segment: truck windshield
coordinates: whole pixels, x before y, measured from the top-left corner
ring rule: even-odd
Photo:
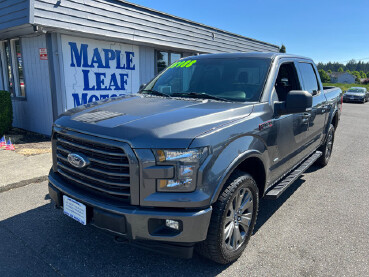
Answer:
[[[192,57],[178,61],[168,67],[164,72],[159,75],[142,90],[141,93],[150,94],[167,97],[182,97],[211,99],[223,101],[253,102],[259,101],[264,85],[271,61],[270,59],[256,58],[201,58]]]
[[[357,88],[353,89],[349,89],[347,92],[359,93],[364,93],[365,91],[365,89]]]

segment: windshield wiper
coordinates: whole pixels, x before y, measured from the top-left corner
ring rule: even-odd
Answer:
[[[149,94],[159,96],[170,97],[168,98],[172,97],[170,95],[159,91],[153,90],[142,90],[142,92],[149,92],[144,94]]]
[[[193,92],[190,92],[186,93],[173,93],[172,96],[180,96],[184,97],[189,96],[195,98],[212,99],[214,100],[225,101],[229,102],[229,100],[224,98],[219,97],[209,94],[202,92],[203,93]]]

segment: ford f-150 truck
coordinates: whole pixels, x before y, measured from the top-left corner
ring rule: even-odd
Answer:
[[[297,56],[277,53],[236,53],[232,54],[214,54],[186,57],[171,65],[147,84],[142,86],[137,94],[121,96],[84,105],[65,112],[55,122],[52,135],[53,165],[49,175],[49,193],[57,207],[62,208],[65,214],[84,224],[91,224],[114,233],[117,238],[135,242],[138,246],[148,246],[184,257],[191,257],[194,249],[216,262],[225,264],[236,260],[243,252],[253,231],[259,207],[259,199],[263,197],[273,199],[279,197],[313,162],[325,167],[331,156],[335,132],[339,121],[342,105],[342,91],[338,88],[322,86],[316,66],[311,59]]]

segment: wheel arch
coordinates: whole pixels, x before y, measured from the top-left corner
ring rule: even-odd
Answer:
[[[339,112],[337,108],[335,108],[329,115],[329,117],[326,125],[323,130],[324,132],[324,140],[321,142],[324,143],[326,139],[326,135],[328,134],[330,124],[333,124],[334,128],[336,129],[338,125],[339,119]]]
[[[339,119],[338,112],[337,110],[333,113],[330,123],[333,124],[334,128],[337,129]]]
[[[238,170],[242,171],[251,175],[255,181],[259,190],[259,195],[262,197],[264,194],[266,186],[267,175],[265,163],[263,161],[262,155],[259,151],[255,150],[248,150],[237,157],[228,167],[222,177],[220,185],[214,194],[210,202],[213,203],[217,200],[227,181],[234,171]]]

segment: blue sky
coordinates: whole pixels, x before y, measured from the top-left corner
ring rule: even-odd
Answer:
[[[369,62],[369,0],[337,0],[333,1],[323,0],[262,0],[258,1],[244,0],[213,1],[207,0],[130,0],[134,3],[198,22],[249,37],[269,42],[278,45],[285,44],[288,53],[303,55],[313,58],[315,62],[321,62],[336,61],[344,63],[351,59],[364,59],[365,62]]]

